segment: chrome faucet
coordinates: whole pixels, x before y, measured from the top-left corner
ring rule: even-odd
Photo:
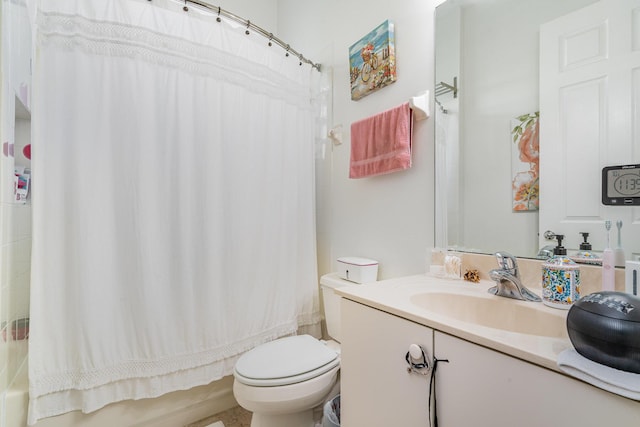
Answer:
[[[541,298],[529,290],[522,284],[517,264],[516,257],[505,252],[495,253],[499,268],[489,271],[490,278],[498,284],[487,291],[494,295],[522,300],[540,302]]]

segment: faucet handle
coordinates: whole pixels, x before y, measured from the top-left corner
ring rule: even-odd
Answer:
[[[502,270],[506,270],[510,272],[515,276],[518,277],[518,271],[517,262],[516,258],[512,255],[506,252],[496,252],[495,254],[497,261],[498,265]]]

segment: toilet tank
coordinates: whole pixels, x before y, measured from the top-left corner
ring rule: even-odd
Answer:
[[[320,281],[321,291],[323,300],[324,312],[328,335],[337,342],[341,342],[340,305],[341,297],[334,292],[336,288],[350,285],[354,285],[354,283],[340,278],[338,273],[331,273],[321,276]]]

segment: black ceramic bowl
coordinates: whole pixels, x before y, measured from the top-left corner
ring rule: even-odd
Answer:
[[[567,326],[569,338],[578,353],[591,360],[604,365],[621,370],[640,374],[640,298],[625,293],[604,291],[587,295],[580,299],[572,305],[567,316]]]

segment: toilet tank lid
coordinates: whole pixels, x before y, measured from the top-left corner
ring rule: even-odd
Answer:
[[[336,272],[332,273],[326,274],[320,277],[320,284],[327,287],[332,288],[336,288],[346,286],[354,285],[354,283],[341,278],[339,273]]]
[[[378,265],[378,261],[366,258],[358,257],[341,257],[336,260],[341,263],[359,266],[369,266]]]
[[[235,370],[241,375],[246,378],[261,380],[284,378],[300,375],[317,369],[332,362],[338,358],[338,354],[316,339],[308,335],[302,335],[282,338],[260,345],[242,355],[236,363]]]

